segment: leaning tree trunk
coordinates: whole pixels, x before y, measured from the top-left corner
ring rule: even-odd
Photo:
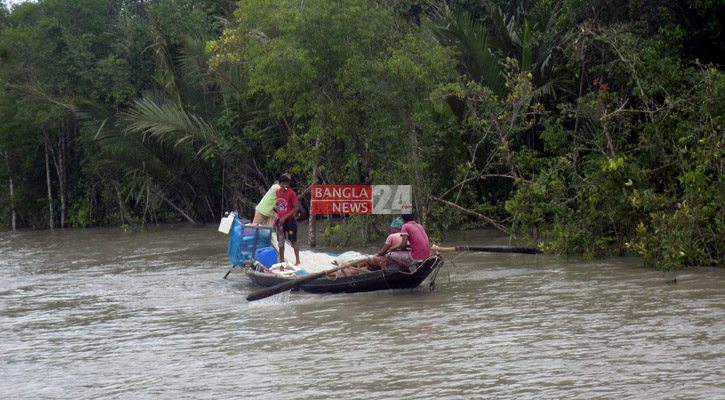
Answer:
[[[158,190],[156,190],[156,192],[160,199],[169,205],[183,216],[187,221],[191,223],[195,223],[195,220],[192,218],[187,214],[180,208],[168,199]]]
[[[119,215],[121,224],[123,225],[127,222],[131,225],[132,219],[130,215],[129,215],[124,206],[123,198],[120,189],[120,185],[117,180],[112,180],[111,185],[105,184],[111,192],[115,193],[119,209]]]
[[[52,190],[52,185],[51,176],[50,163],[47,143],[45,149],[45,158],[46,176],[48,196],[49,216],[49,228],[53,230],[55,226],[54,217],[53,199]]]
[[[408,134],[411,145],[411,155],[412,165],[414,169],[414,173],[415,185],[419,194],[415,200],[417,205],[416,220],[419,223],[425,226],[428,214],[428,198],[426,194],[425,182],[423,178],[423,172],[420,167],[421,163],[418,162],[421,158],[417,134],[416,131],[413,111],[409,109],[407,113]]]
[[[60,227],[64,228],[66,224],[67,206],[67,193],[66,189],[67,185],[66,173],[65,156],[67,149],[67,141],[63,132],[62,133],[63,126],[62,124],[59,128],[58,148],[57,157],[54,158],[54,162],[59,180],[59,194],[61,210],[60,221]]]

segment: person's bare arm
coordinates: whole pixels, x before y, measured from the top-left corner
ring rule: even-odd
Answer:
[[[376,256],[382,256],[386,254],[390,249],[391,245],[387,243],[385,243],[385,244],[381,250],[377,253],[376,252]]]
[[[286,214],[284,217],[280,218],[280,223],[284,223],[288,218],[292,216],[292,217],[296,215],[300,208],[299,206],[299,202],[296,202],[294,206],[290,213]]]

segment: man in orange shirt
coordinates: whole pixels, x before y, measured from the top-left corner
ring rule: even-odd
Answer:
[[[391,248],[397,247],[402,241],[402,237],[400,233],[403,223],[402,218],[396,217],[392,222],[390,227],[391,233],[387,238],[383,247],[375,256],[385,256]]]

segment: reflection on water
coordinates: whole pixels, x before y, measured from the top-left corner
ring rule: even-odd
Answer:
[[[501,398],[724,398],[723,367],[725,359],[725,270],[701,269],[677,274],[677,284],[665,284],[673,277],[637,267],[635,259],[564,261],[547,256],[478,253],[446,254],[447,263],[433,292],[425,290],[338,295],[282,294],[258,303],[247,303],[244,296],[257,289],[239,274],[222,279],[229,264],[225,257],[227,237],[215,231],[217,226],[177,225],[129,235],[117,229],[48,232],[0,233],[0,392],[3,398],[24,399],[134,398],[359,399],[423,398],[438,399]],[[506,239],[487,232],[452,233],[444,244],[506,244]],[[376,243],[360,252],[378,251]]]

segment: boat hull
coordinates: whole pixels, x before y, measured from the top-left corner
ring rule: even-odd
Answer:
[[[392,270],[381,270],[355,275],[332,278],[321,278],[301,285],[299,289],[312,293],[352,293],[394,289],[412,289],[421,285],[429,276],[437,274],[438,270],[443,264],[443,258],[439,255],[434,255],[418,264],[415,272]],[[285,278],[266,273],[261,273],[249,269],[244,272],[254,284],[265,287],[270,287],[294,278]]]

